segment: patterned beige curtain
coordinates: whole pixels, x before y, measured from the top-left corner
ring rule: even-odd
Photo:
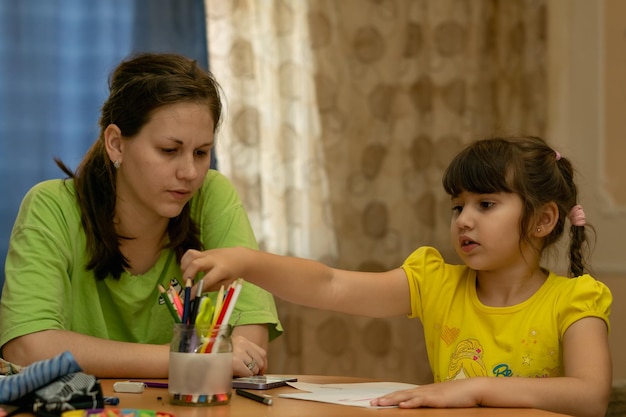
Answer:
[[[456,260],[449,241],[449,199],[441,188],[441,174],[453,155],[466,143],[483,136],[521,134],[543,135],[546,128],[546,0],[207,0],[211,68],[225,88],[231,110],[218,147],[221,169],[237,182],[265,248],[281,253],[295,253],[344,268],[375,271],[397,267],[419,245],[435,245],[451,262]],[[277,372],[360,375],[420,383],[428,379],[420,326],[415,319],[372,320],[301,308],[281,302],[279,308],[288,332],[272,344],[271,370]],[[306,221],[294,218],[307,202],[318,205]],[[315,180],[298,177],[307,170]],[[319,250],[307,252],[301,249],[307,245]],[[288,178],[298,185],[286,186]]]
[[[220,131],[217,143],[219,169],[232,180],[242,196],[261,247],[269,252],[319,259],[334,259],[337,253],[323,152],[320,121],[314,86],[314,65],[307,22],[308,10],[307,2],[206,0],[210,45],[210,67],[223,88],[227,107],[225,122]]]

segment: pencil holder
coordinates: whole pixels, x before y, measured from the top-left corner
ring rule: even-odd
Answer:
[[[231,333],[232,329],[230,325],[212,326],[201,326],[182,324],[175,324],[170,349],[169,374],[168,388],[171,403],[179,405],[200,406],[222,405],[230,403],[232,380],[232,346]]]

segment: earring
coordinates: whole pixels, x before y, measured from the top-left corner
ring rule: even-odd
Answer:
[[[119,160],[115,160],[113,163],[113,164],[115,168],[115,169],[119,169],[121,165],[121,162]]]
[[[542,231],[541,227],[539,227],[536,229],[537,233],[541,233],[541,229]]]

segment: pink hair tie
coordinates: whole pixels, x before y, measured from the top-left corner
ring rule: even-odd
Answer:
[[[555,151],[555,155],[556,161],[560,160],[561,158],[561,154],[557,151]]]
[[[584,211],[581,205],[576,205],[572,207],[568,216],[572,225],[577,226],[584,226],[586,223],[586,219]]]

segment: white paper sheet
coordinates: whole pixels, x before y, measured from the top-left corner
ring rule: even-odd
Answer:
[[[289,385],[297,389],[308,392],[298,393],[289,393],[279,394],[279,397],[329,403],[342,405],[363,407],[370,408],[395,408],[393,407],[374,407],[369,404],[371,400],[392,392],[414,388],[419,385],[395,382],[378,382],[335,384],[315,384],[300,382],[290,382]]]

